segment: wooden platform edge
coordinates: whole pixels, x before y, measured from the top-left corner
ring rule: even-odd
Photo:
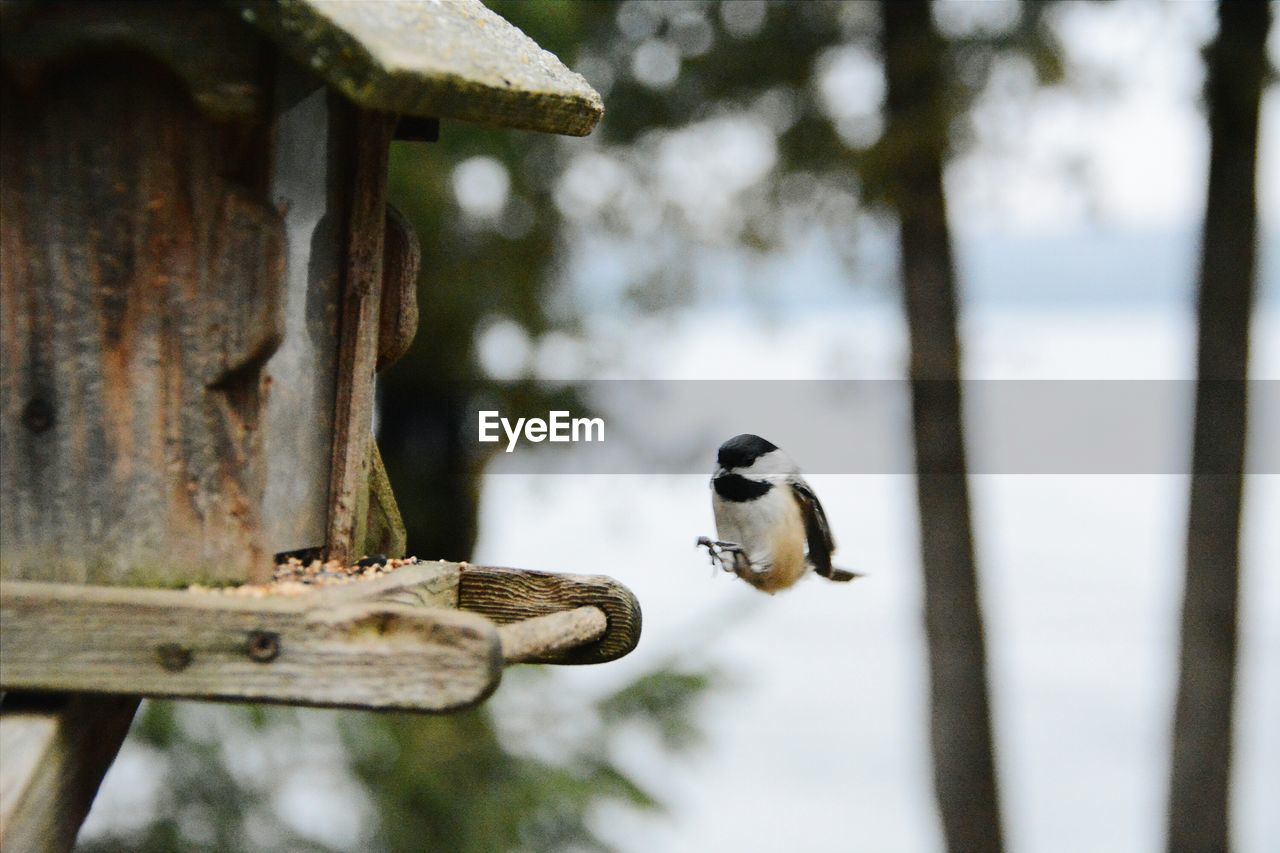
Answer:
[[[214,593],[8,581],[0,582],[0,643],[4,650],[0,689],[123,694],[162,697],[434,712],[457,711],[480,703],[497,688],[504,665],[497,629],[488,619],[454,609],[457,570],[451,565],[414,566],[373,581],[338,586],[324,592],[258,597]]]
[[[85,693],[437,712],[457,711],[482,702],[497,688],[504,666],[514,663],[590,664],[615,660],[637,647],[641,628],[640,605],[628,588],[611,578],[478,566],[443,562],[411,564],[382,576],[285,594],[254,587],[229,592],[164,590],[0,580],[0,644],[4,649],[0,690]]]

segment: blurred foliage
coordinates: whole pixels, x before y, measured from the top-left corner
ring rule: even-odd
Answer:
[[[279,775],[245,778],[234,773],[227,763],[228,745],[216,736],[220,730],[263,731],[291,724],[297,712],[290,709],[268,709],[255,706],[207,707],[163,701],[146,701],[135,721],[121,755],[140,752],[154,759],[157,775],[148,780],[156,789],[153,814],[138,830],[109,833],[78,844],[76,849],[85,853],[167,853],[178,850],[209,853],[270,848],[293,851],[330,851],[334,849],[308,841],[283,823],[268,806]],[[194,722],[194,716],[214,717],[219,726],[183,726],[178,718],[185,713]]]
[[[554,681],[535,669],[509,673],[503,691],[520,691],[533,705],[551,704],[543,724],[501,739],[486,708],[445,716],[340,712],[151,701],[144,705],[125,750],[144,754],[153,767],[154,815],[135,831],[123,830],[81,843],[81,853],[165,853],[169,851],[400,851],[445,850],[457,853],[500,851],[608,850],[589,824],[593,806],[610,800],[645,810],[661,807],[658,797],[635,782],[611,756],[619,732],[651,731],[651,739],[674,751],[695,746],[699,736],[694,717],[698,700],[718,679],[709,673],[655,672],[598,699],[552,703],[545,698]],[[326,829],[314,813],[337,809],[357,831],[355,838],[317,839]],[[299,791],[309,801],[301,810],[289,793]],[[556,752],[554,761],[532,755],[539,750]]]
[[[672,750],[682,750],[697,744],[701,738],[701,731],[693,723],[688,713],[671,713],[671,710],[687,706],[691,697],[699,696],[711,686],[713,678],[706,673],[684,673],[664,670],[645,675],[600,703],[600,710],[606,723],[618,723],[632,718],[647,719],[656,727],[663,743]]]

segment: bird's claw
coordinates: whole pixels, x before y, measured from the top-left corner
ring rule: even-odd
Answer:
[[[713,566],[717,566],[723,571],[733,573],[740,564],[750,565],[745,550],[736,543],[717,540],[713,540],[705,536],[700,536],[696,543],[696,547],[706,547]],[[726,555],[731,555],[731,559],[726,561]]]
[[[697,538],[696,547],[706,548],[713,567],[717,567],[723,570],[725,569],[723,557],[719,548],[715,542],[706,536],[701,536]]]

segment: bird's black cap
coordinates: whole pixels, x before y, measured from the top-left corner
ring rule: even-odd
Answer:
[[[725,468],[740,468],[750,466],[757,458],[777,449],[774,444],[754,434],[740,434],[723,443],[718,450],[717,459],[718,465]]]

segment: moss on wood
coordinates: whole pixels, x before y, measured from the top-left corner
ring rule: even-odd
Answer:
[[[268,3],[257,0],[232,0],[244,18],[267,33],[283,50],[324,77],[328,83],[364,108],[409,115],[451,118],[485,125],[526,129],[577,136],[589,134],[604,113],[600,97],[584,80],[511,24],[475,0],[381,0],[282,0]]]

